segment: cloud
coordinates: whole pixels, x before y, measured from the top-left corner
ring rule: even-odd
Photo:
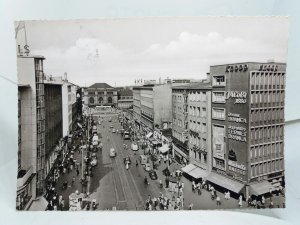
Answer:
[[[70,48],[63,50],[53,47],[33,51],[33,53],[46,56],[45,67],[46,74],[60,75],[66,72],[69,74],[69,80],[76,82],[80,85],[91,84],[95,82],[106,82],[113,85],[133,84],[134,79],[140,78],[145,79],[157,79],[160,77],[181,78],[199,78],[204,77],[209,70],[209,66],[214,64],[240,62],[245,61],[265,61],[271,58],[280,61],[285,61],[286,57],[286,50],[281,46],[275,45],[270,42],[241,38],[237,36],[224,36],[220,33],[216,32],[212,32],[202,35],[186,32],[181,32],[175,40],[171,40],[167,43],[154,43],[137,52],[134,47],[132,49],[124,48],[93,38],[79,38]]]

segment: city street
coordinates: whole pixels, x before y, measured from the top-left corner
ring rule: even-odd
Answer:
[[[148,173],[140,163],[139,156],[145,154],[140,145],[138,151],[131,150],[131,140],[124,140],[120,133],[113,133],[112,130],[118,131],[123,128],[118,120],[118,113],[112,113],[104,115],[94,115],[93,118],[97,125],[97,132],[103,146],[102,150],[97,150],[97,164],[92,170],[92,174],[86,187],[79,182],[82,176],[81,162],[78,169],[78,176],[75,168],[67,173],[61,175],[58,180],[56,186],[58,194],[62,196],[66,203],[64,210],[68,210],[69,206],[68,196],[76,191],[89,193],[89,199],[95,199],[97,203],[97,210],[145,210],[146,200],[154,197],[158,198],[161,194],[170,199],[178,197],[178,191],[174,192],[169,188],[165,188],[165,176],[162,171],[166,168],[168,163],[161,161],[156,170],[158,180],[151,180]],[[192,182],[182,175],[181,180],[184,184],[183,195],[184,203],[182,209],[187,210],[192,203],[194,209],[212,209],[216,208],[225,209],[231,209],[239,207],[237,199],[231,198],[227,201],[224,197],[224,193],[216,192],[219,197],[222,205],[217,205],[216,200],[211,200],[211,193],[202,188],[202,195],[192,191]],[[273,196],[274,207],[282,206],[284,200],[282,196]],[[74,159],[78,162],[82,161],[82,155],[80,151],[74,151]],[[131,163],[127,171],[124,161],[125,156],[131,158]],[[181,169],[181,165],[173,161],[171,168]],[[116,157],[110,157],[110,148],[114,148],[116,152]],[[63,182],[67,181],[68,185],[67,189],[62,189]],[[80,143],[80,140],[74,140],[72,145]],[[144,177],[147,177],[149,184],[144,183]],[[266,198],[266,205],[270,203],[270,198]],[[247,207],[247,203],[243,202],[242,208]],[[160,187],[159,180],[163,182],[163,188]],[[127,145],[126,150],[123,144]],[[72,185],[72,179],[75,180]],[[83,139],[87,138],[83,135]]]
[[[135,209],[139,210],[144,209],[144,200],[149,196],[157,196],[161,190],[159,189],[157,181],[152,181],[148,178],[150,185],[144,185],[144,177],[148,175],[140,165],[136,166],[136,162],[140,154],[142,154],[141,150],[136,153],[130,149],[131,144],[131,140],[123,140],[121,134],[112,133],[112,129],[109,125],[113,125],[114,129],[118,130],[122,128],[115,115],[107,115],[103,120],[102,124],[97,126],[99,134],[102,136],[103,150],[98,153],[98,165],[94,170],[94,175],[91,182],[90,188],[91,197],[96,198],[99,203],[99,209],[111,209],[114,205],[118,210],[129,209]],[[132,163],[131,164],[128,170],[126,170],[123,160],[126,157],[130,157]],[[114,158],[110,158],[109,153],[110,148],[114,148],[118,155]],[[124,151],[123,144],[127,145],[128,149]],[[107,122],[111,116],[112,118],[112,122]]]

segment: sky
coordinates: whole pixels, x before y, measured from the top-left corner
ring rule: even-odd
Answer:
[[[89,86],[95,83],[100,83],[104,82],[114,86],[134,85],[136,79],[148,80],[153,79],[177,78],[200,79],[205,78],[210,66],[221,64],[251,61],[265,62],[271,59],[280,62],[286,62],[288,41],[289,20],[285,17],[176,17],[172,18],[162,17],[150,18],[104,19],[93,20],[33,21],[25,21],[25,28],[18,31],[16,38],[16,44],[25,45],[25,32],[31,55],[43,55],[46,59],[44,63],[44,71],[47,75],[60,76],[67,72],[69,82],[82,86]],[[15,22],[16,28],[19,22]]]

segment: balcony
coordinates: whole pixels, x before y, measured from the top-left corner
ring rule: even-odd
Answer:
[[[26,183],[29,179],[31,177],[34,175],[33,172],[33,170],[31,166],[27,171],[23,169],[18,172],[17,183],[17,187],[18,189],[26,184]]]

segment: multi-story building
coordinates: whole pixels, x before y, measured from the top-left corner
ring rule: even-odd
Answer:
[[[17,209],[41,210],[46,208],[48,202],[42,197],[45,193],[47,178],[51,176],[58,157],[61,152],[63,124],[62,119],[63,115],[62,110],[62,84],[46,80],[43,70],[43,63],[44,57],[40,56],[18,56],[17,63],[18,63],[19,105],[19,161],[19,167],[17,187],[18,187],[17,196]]]
[[[17,209],[27,209],[32,205],[32,201],[43,194],[45,189],[45,176],[46,174],[44,170],[45,166],[46,153],[45,146],[45,96],[44,89],[43,56],[18,56],[17,61],[18,74],[19,94],[19,157],[19,168],[17,184]],[[40,197],[41,201],[44,197]]]
[[[282,63],[262,63],[249,62],[245,63],[241,63],[211,66],[210,71],[212,82],[212,172],[206,179],[219,186],[229,190],[236,194],[253,195],[261,195],[267,193],[272,189],[280,184],[284,179],[284,106],[285,78],[286,64]]]
[[[141,121],[141,89],[138,87],[134,88],[133,89],[133,119],[135,123],[135,128],[136,126],[138,130],[140,129]]]
[[[117,94],[117,90],[109,85],[105,83],[96,83],[84,89],[84,103],[85,107],[107,106],[109,106],[116,107],[118,99]]]
[[[45,83],[50,84],[62,85],[61,86],[62,105],[63,137],[68,136],[73,129],[75,124],[76,124],[78,116],[82,114],[78,111],[78,99],[79,98],[81,98],[81,92],[80,87],[68,81],[67,78],[66,73],[64,79],[60,76],[52,77],[54,76],[45,76]]]
[[[211,146],[210,142],[211,138],[211,133],[210,129],[211,125],[211,86],[209,80],[203,80],[202,82],[192,83],[185,85],[176,86],[172,88],[172,114],[173,118],[172,131],[173,148],[175,159],[179,162],[185,165],[188,163],[192,164],[187,166],[187,170],[182,169],[188,174],[197,179],[206,177],[210,171],[211,160],[210,156]]]
[[[62,141],[63,135],[62,99],[62,89],[61,84],[49,83],[45,83],[48,81],[45,81],[44,86],[44,90],[45,96],[44,94],[45,104],[45,166],[44,170],[45,174],[45,179],[52,175],[51,171],[54,167],[59,151],[61,147],[58,143]]]
[[[206,177],[210,170],[211,160],[210,154],[211,148],[211,106],[211,86],[209,82],[205,82],[194,85],[191,85],[188,89],[188,120],[189,134],[188,138],[189,140],[188,145],[190,162],[203,170],[202,173],[199,169],[198,177]]]
[[[134,112],[134,118],[136,122],[140,124],[145,132],[153,132],[154,127],[161,128],[165,129],[169,127],[171,123],[171,115],[172,111],[171,106],[172,102],[171,101],[171,84],[163,84],[161,85],[148,85],[133,87],[133,94],[134,104],[133,108]]]
[[[125,88],[127,89],[122,89],[118,90],[118,100],[117,107],[120,109],[128,109],[133,107],[133,93],[131,89]]]
[[[187,89],[190,87],[185,85],[183,86],[176,86],[172,87],[172,132],[173,154],[176,161],[182,164],[186,164],[189,160],[188,139],[189,132],[188,121],[188,94]]]

